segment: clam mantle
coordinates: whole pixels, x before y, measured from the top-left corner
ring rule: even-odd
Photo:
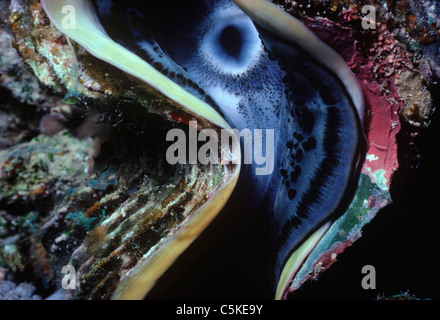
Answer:
[[[102,114],[100,121],[107,124],[107,129],[95,133],[96,157],[91,159],[89,171],[94,171],[88,182],[55,209],[53,217],[42,229],[41,238],[51,257],[54,268],[59,274],[63,265],[72,264],[78,270],[79,288],[73,294],[73,298],[142,298],[154,285],[156,281],[224,207],[255,222],[267,244],[262,249],[260,263],[267,264],[269,289],[278,298],[286,298],[306,281],[315,278],[361,235],[362,227],[390,201],[389,188],[392,176],[398,165],[395,135],[400,129],[397,116],[402,104],[394,103],[379,90],[378,80],[359,66],[365,57],[348,31],[329,21],[308,19],[303,20],[324,42],[297,20],[266,1],[191,1],[168,8],[163,4],[143,4],[95,1],[76,1],[77,29],[64,30],[62,26],[62,7],[71,1],[23,1],[13,0],[10,21],[15,37],[15,46],[42,83],[68,102]],[[167,143],[165,136],[172,129],[187,130],[192,120],[197,120],[198,129],[273,129],[276,133],[274,144],[276,157],[274,174],[260,177],[254,175],[257,164],[201,165],[169,165],[165,158]],[[238,182],[244,205],[237,206],[228,202]],[[229,149],[233,159],[248,158],[247,150]],[[397,89],[387,93],[398,96]],[[219,152],[225,151],[218,142]]]

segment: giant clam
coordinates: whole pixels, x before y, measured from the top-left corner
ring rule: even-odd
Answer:
[[[79,281],[77,290],[68,293],[77,298],[143,298],[161,276],[216,217],[228,211],[254,221],[262,239],[260,262],[267,265],[268,290],[273,297],[284,298],[302,278],[296,280],[307,260],[328,250],[319,247],[334,226],[343,223],[338,218],[348,210],[359,210],[364,205],[356,192],[357,187],[372,184],[361,170],[367,152],[363,130],[364,112],[363,94],[355,76],[341,57],[312,33],[300,22],[266,0],[171,1],[151,4],[133,1],[87,0],[41,0],[32,2],[28,17],[20,1],[13,1],[11,20],[15,27],[16,47],[26,59],[36,61],[35,54],[47,64],[32,66],[42,82],[65,96],[64,101],[86,106],[103,114],[102,122],[121,123],[120,135],[101,133],[113,145],[102,152],[109,158],[97,160],[96,176],[64,203],[42,230],[42,239],[59,274],[63,265],[70,264],[76,268]],[[231,161],[226,164],[213,163],[172,165],[166,162],[166,134],[173,129],[181,129],[196,137],[195,130],[210,129],[218,154],[227,154]],[[66,8],[75,11],[75,26],[65,26]],[[214,138],[226,129],[232,142],[226,146]],[[241,148],[233,147],[241,140]],[[199,143],[208,140],[199,136]]]

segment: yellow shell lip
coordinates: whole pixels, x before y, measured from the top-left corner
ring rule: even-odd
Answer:
[[[165,96],[168,97],[177,104],[188,110],[205,118],[212,123],[222,128],[231,128],[229,124],[209,105],[189,93],[155,69],[145,61],[138,56],[109,38],[102,28],[94,13],[94,10],[89,0],[42,0],[41,3],[46,13],[50,18],[51,22],[62,32],[67,36],[76,42],[94,56],[143,81]],[[75,8],[76,16],[76,23],[75,28],[63,28],[64,21],[63,8],[67,6],[71,6]]]
[[[286,40],[297,45],[312,57],[315,61],[328,68],[341,82],[344,86],[351,100],[352,106],[356,109],[361,129],[363,123],[365,107],[364,96],[360,85],[356,77],[342,57],[329,46],[323,42],[313,33],[294,17],[267,0],[233,0],[253,21],[272,33],[277,35]],[[304,262],[326,233],[331,226],[332,222],[330,221],[321,226],[316,231],[303,241],[299,247],[295,249],[286,262],[277,281],[275,296],[277,300],[283,299],[288,292],[289,286]],[[356,164],[359,168],[362,161],[360,154]],[[363,136],[366,144],[367,139]]]
[[[185,108],[204,116],[211,122],[223,128],[230,128],[229,124],[209,105],[193,96],[155,69],[141,58],[109,38],[98,21],[90,0],[41,0],[42,6],[53,23],[59,30],[78,43],[94,56],[140,79]],[[350,96],[362,123],[364,112],[364,99],[362,90],[355,76],[342,58],[331,48],[323,42],[299,21],[267,0],[233,0],[237,5],[257,24],[291,42],[295,43],[307,52],[317,61],[326,66],[341,80]],[[67,6],[73,6],[76,10],[77,22],[75,28],[63,29],[63,8]]]
[[[62,32],[94,56],[139,79],[171,101],[176,107],[202,118],[216,127],[230,129],[231,127],[223,117],[209,105],[191,94],[159,72],[138,56],[109,38],[101,26],[94,13],[90,0],[41,0],[44,9],[53,24]],[[173,238],[148,252],[135,268],[124,276],[113,297],[117,299],[142,299],[164,272],[207,226],[221,210],[236,186],[241,166],[239,162],[226,184],[205,204],[199,210]],[[285,12],[266,0],[233,0],[237,5],[257,24],[289,41],[297,44],[320,63],[328,67],[343,83],[362,122],[364,110],[364,103],[362,91],[354,75],[340,56],[328,46],[322,42],[300,22]],[[328,229],[327,223],[308,239],[293,254],[286,265],[279,280],[276,295],[277,300],[281,298],[289,281],[304,260]],[[69,5],[74,6],[77,12],[76,28],[68,29],[63,27],[63,19],[62,8]],[[241,149],[237,148],[235,157],[241,160]]]
[[[316,231],[307,239],[303,243],[297,250],[295,250],[289,258],[284,267],[281,274],[276,291],[276,300],[282,300],[287,292],[289,286],[294,277],[301,267],[303,263],[322,238],[325,233],[327,232],[331,225],[329,221]]]
[[[55,27],[70,39],[74,41],[93,56],[140,80],[166,98],[172,106],[189,114],[217,129],[231,129],[231,127],[221,115],[205,102],[192,95],[162,74],[142,59],[108,37],[96,17],[90,1],[86,0],[41,0],[42,7]],[[238,159],[237,163],[229,167],[222,182],[222,186],[202,205],[188,219],[174,234],[171,238],[163,239],[146,253],[137,263],[135,267],[123,274],[111,299],[143,299],[154,286],[156,282],[164,273],[214,219],[222,209],[230,197],[237,183],[241,166],[241,148],[232,148],[231,153],[233,159]],[[74,6],[76,13],[76,27],[72,29],[63,27],[63,10],[64,6]],[[238,141],[234,132],[230,130],[232,138]]]

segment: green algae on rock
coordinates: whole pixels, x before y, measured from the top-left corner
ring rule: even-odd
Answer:
[[[67,131],[63,131],[55,138],[44,136],[38,136],[29,142],[14,147],[4,151],[0,151],[0,159],[1,169],[0,180],[1,188],[0,195],[2,202],[8,205],[21,202],[36,201],[48,196],[58,196],[52,194],[51,189],[59,191],[59,194],[63,194],[70,188],[78,187],[86,177],[88,154],[88,150],[91,145],[89,141],[85,141],[78,140],[71,136]]]
[[[73,265],[78,272],[78,289],[68,296],[74,298],[142,298],[164,271],[214,218],[228,198],[236,183],[240,165],[211,165],[169,166],[164,158],[166,142],[164,131],[177,127],[185,129],[189,119],[197,119],[200,126],[220,130],[218,125],[169,99],[146,83],[96,58],[58,30],[47,17],[38,1],[13,1],[11,6],[12,10],[10,21],[15,37],[15,46],[42,84],[49,87],[67,103],[103,113],[100,122],[109,123],[113,129],[96,135],[100,138],[89,167],[91,176],[82,181],[86,184],[77,188],[54,208],[50,221],[42,228],[41,237],[52,261],[54,273],[61,277],[62,267],[67,264]],[[53,150],[47,153],[47,162],[58,153]],[[13,165],[5,174],[13,178],[15,173]]]
[[[15,46],[42,83],[52,89],[66,103],[103,113],[98,122],[108,123],[107,130],[98,133],[88,163],[90,176],[84,178],[80,187],[66,191],[67,197],[59,201],[42,229],[41,238],[51,257],[54,271],[59,279],[63,265],[73,265],[78,270],[79,288],[69,294],[69,298],[94,299],[143,297],[162,273],[189,243],[181,233],[186,227],[197,225],[197,213],[220,189],[219,184],[235,183],[238,167],[206,166],[168,167],[164,158],[165,132],[173,128],[186,129],[185,124],[198,113],[177,104],[145,83],[131,73],[125,72],[91,54],[80,44],[88,42],[76,34],[78,43],[56,27],[59,22],[47,8],[48,18],[37,0],[26,3],[17,0],[13,2],[10,20],[15,36]],[[314,279],[334,262],[339,254],[359,237],[363,228],[390,199],[389,190],[393,175],[398,168],[396,135],[400,128],[399,114],[406,122],[411,117],[412,125],[422,127],[427,124],[432,106],[427,88],[429,81],[417,75],[427,75],[426,70],[414,71],[418,57],[407,52],[391,34],[386,23],[378,24],[378,30],[368,34],[360,29],[359,5],[369,1],[360,1],[345,12],[336,2],[323,1],[321,7],[331,9],[322,11],[313,6],[303,10],[302,16],[310,28],[336,48],[360,80],[367,102],[365,133],[370,144],[356,194],[348,209],[325,233],[302,261],[296,261],[300,268],[292,279],[284,278],[286,291],[279,294],[277,298],[287,298],[308,279]],[[4,176],[13,184],[22,166],[21,159],[15,158],[5,167]],[[401,85],[409,79],[407,69],[412,70],[411,74],[423,94],[421,98],[411,96],[412,87]],[[221,128],[204,117],[200,122],[202,127],[211,126],[215,131]],[[195,231],[188,231],[192,238],[212,219],[212,215]],[[48,152],[47,161],[56,161],[55,152]],[[412,107],[411,114],[399,112],[408,106]],[[45,194],[44,185],[35,192],[40,196]],[[178,247],[175,252],[168,250],[174,242]],[[333,21],[322,19],[326,12]],[[320,19],[309,18],[315,12]],[[412,51],[421,51],[417,46],[412,46]],[[421,100],[424,106],[416,108]],[[222,194],[222,201],[228,197]]]

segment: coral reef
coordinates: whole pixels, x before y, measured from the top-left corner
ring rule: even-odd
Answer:
[[[8,281],[0,281],[0,300],[42,300],[41,296],[34,294],[35,288],[32,284],[25,283],[21,283],[18,285],[12,282]]]
[[[136,78],[98,59],[57,29],[45,14],[39,1],[0,0],[0,196],[0,299],[41,299],[49,296],[59,289],[63,265],[72,264],[78,265],[79,289],[75,294],[58,292],[57,298],[108,299],[116,292],[119,285],[132,276],[132,271],[153,255],[184,226],[184,222],[210,199],[231,176],[232,167],[210,166],[169,166],[162,156],[168,144],[165,140],[166,132],[174,128],[186,129],[189,119],[195,115],[172,103]],[[278,5],[301,21],[343,58],[357,78],[364,94],[367,111],[363,119],[368,147],[357,192],[345,215],[337,221],[304,263],[285,298],[295,298],[296,290],[311,280],[316,280],[337,261],[337,257],[361,237],[364,226],[374,219],[377,213],[392,201],[390,191],[396,172],[402,167],[417,167],[420,160],[417,144],[419,137],[429,125],[438,100],[438,82],[440,75],[439,39],[440,35],[440,8],[434,0],[416,1],[410,0],[394,1],[272,0]],[[373,5],[378,12],[374,30],[362,29],[364,5]],[[403,294],[389,299],[413,299],[409,294]],[[200,126],[213,126],[202,118]]]

